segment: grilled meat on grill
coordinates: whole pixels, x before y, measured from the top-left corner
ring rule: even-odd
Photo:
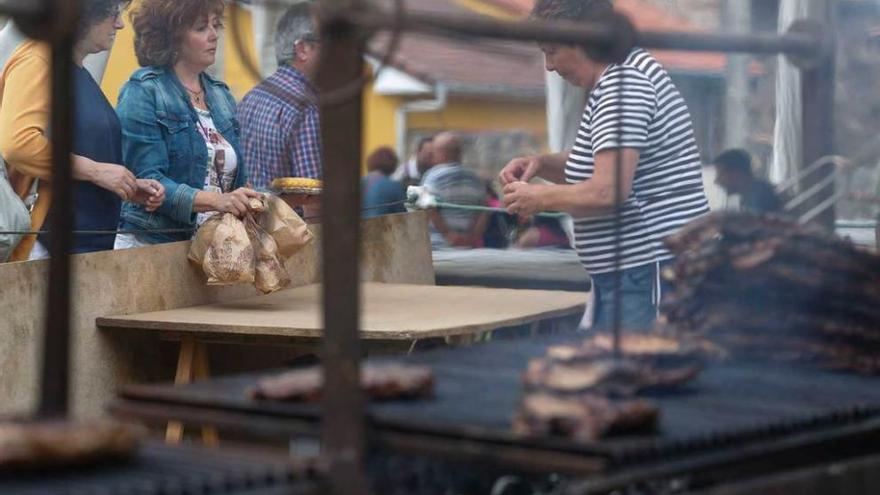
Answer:
[[[147,433],[145,428],[131,424],[103,420],[78,423],[58,421],[34,423],[0,422],[0,469],[34,469],[52,467],[65,467],[78,466],[107,459],[120,459],[134,452],[141,439],[145,438]]]
[[[692,223],[665,242],[677,256],[676,263],[662,275],[676,286],[675,292],[663,300],[661,320],[668,330],[712,336],[726,345],[734,343],[736,350],[752,352],[762,345],[829,366],[864,372],[880,372],[880,360],[876,359],[880,345],[880,258],[816,227],[800,225],[787,219],[746,214],[714,214]]]
[[[593,441],[608,435],[618,433],[627,433],[654,430],[660,412],[655,406],[644,400],[611,400],[598,395],[588,394],[566,397],[543,393],[533,393],[524,396],[518,413],[513,422],[514,431],[520,434],[534,436],[543,436],[554,435],[567,437],[580,441]]]
[[[666,370],[658,370],[633,361],[604,358],[593,361],[562,363],[547,359],[535,359],[530,362],[523,379],[527,389],[549,391],[557,393],[574,393],[589,392],[602,395],[615,396],[631,396],[641,391],[673,388],[684,384],[696,377],[700,370],[700,366],[688,366]]]
[[[674,338],[656,334],[627,334],[620,337],[621,352],[625,358],[643,365],[666,369],[678,367],[700,367],[707,357],[724,357],[724,350],[704,340]],[[578,345],[559,345],[548,348],[547,356],[550,360],[561,363],[575,363],[613,357],[613,336],[602,333],[587,339]]]
[[[435,377],[428,367],[390,364],[377,365],[368,363],[362,366],[360,377],[362,389],[370,399],[377,400],[409,399],[432,396]],[[319,366],[285,372],[279,375],[261,379],[254,388],[248,391],[251,398],[287,401],[315,402],[322,398],[323,372]]]

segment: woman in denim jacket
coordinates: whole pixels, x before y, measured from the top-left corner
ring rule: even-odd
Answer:
[[[224,5],[222,0],[142,0],[131,17],[135,35],[135,51],[142,68],[136,71],[122,89],[117,108],[123,130],[123,151],[125,163],[138,177],[158,180],[165,187],[165,200],[155,213],[151,213],[136,205],[126,204],[122,212],[122,229],[144,231],[136,234],[119,234],[116,249],[190,239],[195,228],[214,212],[226,212],[241,216],[247,212],[248,199],[260,194],[243,186],[248,182],[239,146],[240,135],[234,99],[227,85],[205,73],[205,69],[214,64]]]

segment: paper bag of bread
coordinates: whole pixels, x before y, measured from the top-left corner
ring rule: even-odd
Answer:
[[[288,286],[291,280],[287,271],[279,256],[277,243],[274,238],[265,231],[251,215],[247,215],[244,221],[246,230],[254,248],[255,258],[255,287],[265,294],[277,291]]]
[[[188,259],[201,266],[208,279],[208,285],[229,285],[239,283],[252,283],[255,279],[255,260],[254,249],[243,222],[230,213],[215,215],[206,220],[197,232],[189,251]]]
[[[192,240],[187,257],[190,262],[201,268],[206,253],[213,240],[215,231],[221,220],[222,214],[217,213],[211,216],[206,220],[202,224],[198,229]]]
[[[305,221],[283,200],[276,196],[268,196],[266,200],[267,206],[266,211],[259,216],[259,225],[275,240],[281,260],[287,260],[294,254],[313,241],[313,235]]]

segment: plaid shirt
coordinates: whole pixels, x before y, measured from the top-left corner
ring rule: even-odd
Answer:
[[[276,177],[300,177],[322,179],[320,123],[316,94],[314,88],[303,74],[291,66],[283,66],[266,80],[280,91],[280,95],[267,89],[265,84],[258,85],[245,96],[237,109],[241,126],[241,145],[253,187],[259,190],[266,190]]]

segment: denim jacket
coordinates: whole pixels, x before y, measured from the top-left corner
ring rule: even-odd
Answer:
[[[121,228],[128,230],[196,228],[196,215],[193,211],[193,203],[197,192],[203,189],[207,171],[208,151],[204,140],[198,131],[198,117],[182,85],[171,68],[151,66],[138,69],[121,90],[117,110],[123,130],[123,156],[125,165],[139,178],[154,179],[162,183],[165,189],[165,200],[155,213],[149,213],[140,205],[126,202],[123,206]],[[247,182],[247,174],[240,150],[240,128],[236,116],[236,103],[226,84],[202,73],[201,81],[209,108],[216,128],[233,147],[238,157],[238,164],[233,188],[243,187]],[[147,233],[137,235],[146,242],[157,243],[191,239],[191,233]]]

